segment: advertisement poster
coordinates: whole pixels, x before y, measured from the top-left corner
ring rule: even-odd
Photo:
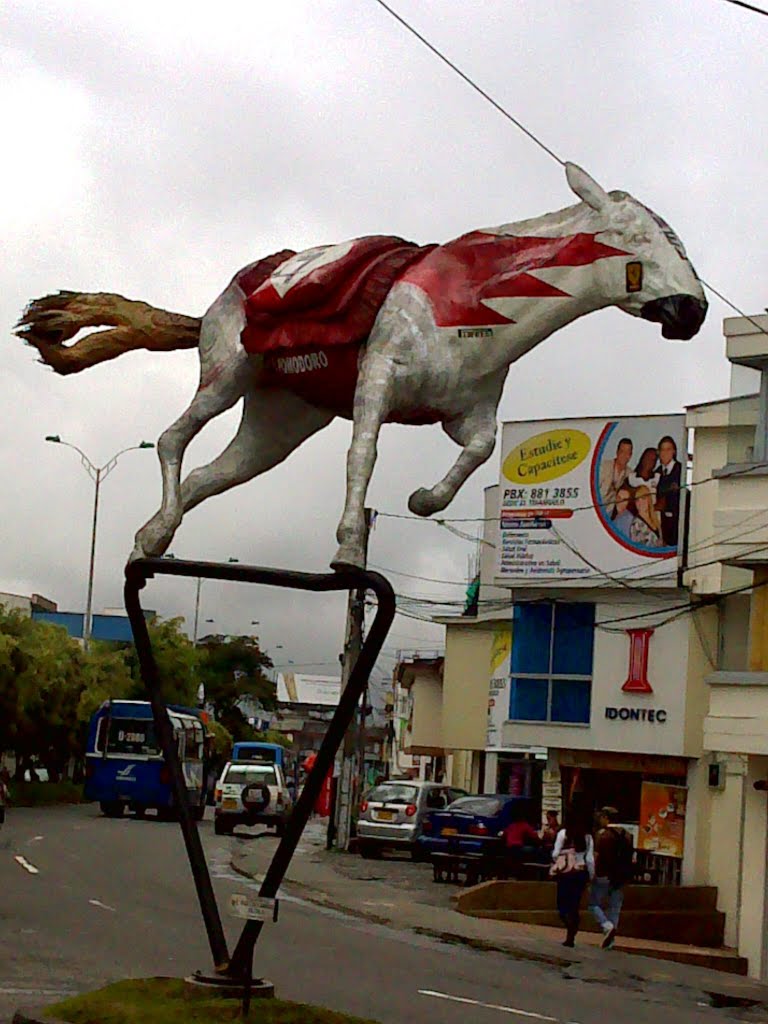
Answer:
[[[684,850],[684,842],[687,788],[656,783],[643,782],[641,788],[641,804],[637,848],[659,855],[682,859]]]
[[[681,539],[681,489],[684,485],[687,453],[683,415],[515,422],[503,424],[500,485],[500,526],[496,573],[497,582],[522,586],[570,585],[603,586],[617,580],[656,586],[677,586],[677,555]]]
[[[496,629],[493,635],[491,655],[486,742],[486,749],[500,748],[502,743],[502,728],[509,715],[509,684],[512,641],[512,626],[504,626]]]

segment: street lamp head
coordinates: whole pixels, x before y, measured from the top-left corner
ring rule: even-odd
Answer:
[[[239,559],[235,557],[229,557],[228,560],[229,563],[239,563]]]
[[[45,437],[46,442],[57,443],[61,443],[61,439],[59,435],[49,435]]]
[[[140,449],[155,449],[155,444],[151,442],[145,441],[141,441],[138,447]]]

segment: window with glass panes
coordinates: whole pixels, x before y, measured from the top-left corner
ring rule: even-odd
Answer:
[[[516,605],[513,614],[509,720],[585,724],[590,721],[591,689],[593,662],[595,605],[586,603],[534,603]]]

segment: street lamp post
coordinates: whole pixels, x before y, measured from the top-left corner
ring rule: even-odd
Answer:
[[[152,442],[142,441],[137,445],[127,447],[114,454],[103,466],[97,467],[78,446],[62,440],[59,435],[47,435],[45,441],[60,444],[73,449],[79,454],[82,465],[95,483],[87,593],[83,632],[83,647],[88,650],[92,633],[92,619],[94,572],[100,489],[101,483],[111,473],[120,457],[128,451],[150,449],[155,447]]]

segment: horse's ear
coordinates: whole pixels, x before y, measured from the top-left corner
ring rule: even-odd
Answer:
[[[569,186],[575,194],[592,208],[598,212],[604,209],[610,201],[609,195],[595,180],[576,164],[565,162],[566,176]]]

